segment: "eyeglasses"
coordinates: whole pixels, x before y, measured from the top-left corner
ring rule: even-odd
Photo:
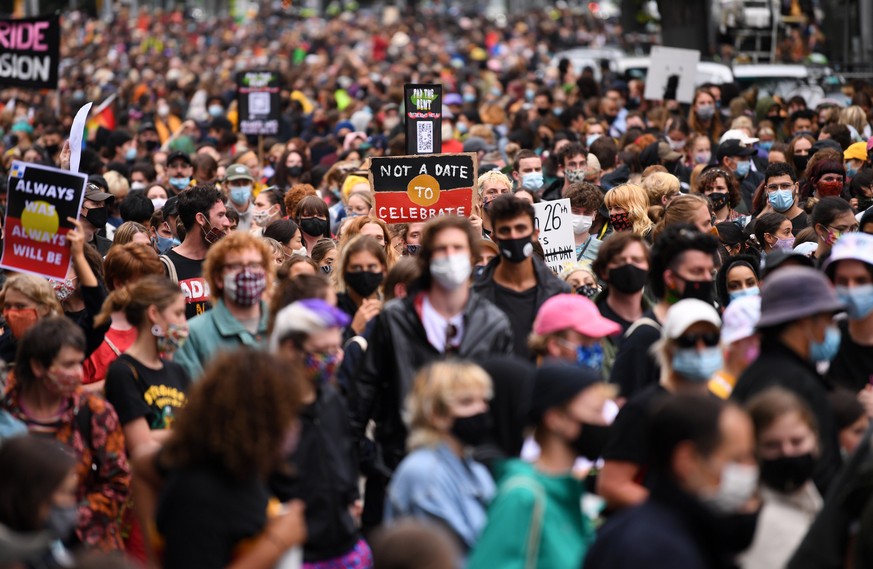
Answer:
[[[849,227],[839,227],[827,226],[827,228],[840,233],[846,233],[857,232],[859,229],[859,225],[854,225]]]
[[[693,348],[697,346],[699,342],[703,342],[705,346],[710,347],[718,346],[720,339],[720,334],[717,332],[703,332],[705,333],[691,334],[685,334],[675,339],[675,343],[682,348]]]
[[[231,272],[239,272],[247,269],[255,272],[264,270],[261,262],[244,263],[233,263],[224,265],[224,270]]]
[[[769,191],[786,190],[790,190],[795,187],[795,183],[784,183],[782,184],[772,184],[765,186],[765,189]]]

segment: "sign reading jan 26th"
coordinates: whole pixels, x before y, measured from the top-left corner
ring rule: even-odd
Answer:
[[[33,18],[0,20],[0,86],[16,86],[37,89],[45,88],[54,89],[58,84],[58,69],[60,58],[60,24],[58,15],[53,15]]]
[[[441,152],[442,118],[442,86],[438,84],[406,84],[404,88],[405,96],[404,102],[406,133],[406,154],[433,154]]]
[[[277,72],[266,70],[237,72],[237,97],[239,113],[239,131],[246,135],[276,135],[279,131],[280,101],[279,78]]]
[[[559,273],[568,265],[575,261],[575,242],[572,227],[571,207],[569,199],[565,198],[559,200],[542,202],[534,204],[536,225],[539,230],[539,241],[544,251],[546,263],[554,272]]]
[[[0,267],[14,271],[31,273],[57,280],[66,278],[71,256],[65,235],[75,227],[67,218],[79,218],[87,180],[87,175],[18,161],[14,161],[10,171],[2,257]]]
[[[440,215],[459,215],[467,217],[471,214],[473,189],[477,178],[477,157],[475,153],[439,154],[371,158],[369,175],[371,188],[375,193],[375,203],[377,216],[387,223],[408,223],[421,222]]]

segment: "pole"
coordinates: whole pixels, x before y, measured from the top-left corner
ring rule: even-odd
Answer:
[[[264,139],[263,135],[258,134],[258,154],[259,166],[263,167],[264,161]]]

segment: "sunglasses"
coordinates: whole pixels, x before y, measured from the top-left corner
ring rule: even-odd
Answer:
[[[717,332],[703,332],[705,333],[691,334],[685,334],[675,339],[675,343],[682,348],[695,348],[701,340],[706,347],[713,347],[718,345],[720,341],[720,334]]]

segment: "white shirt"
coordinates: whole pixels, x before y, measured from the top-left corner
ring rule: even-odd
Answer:
[[[448,338],[449,339],[449,327],[454,325],[454,333],[449,342],[451,346],[457,348],[461,343],[464,332],[463,311],[448,319],[439,314],[430,302],[428,295],[424,295],[422,310],[422,321],[428,340],[434,348],[441,352],[445,352]]]

